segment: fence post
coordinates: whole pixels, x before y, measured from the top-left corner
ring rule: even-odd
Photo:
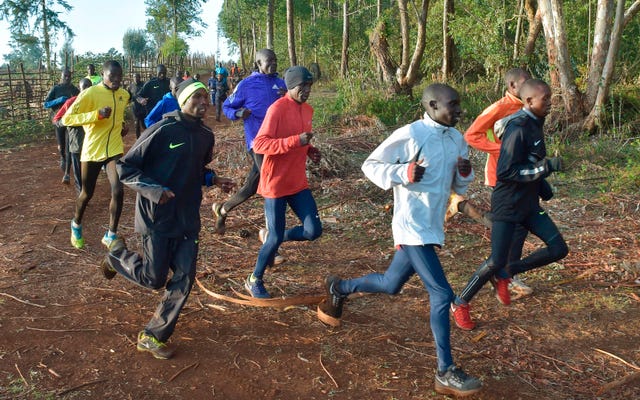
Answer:
[[[15,107],[13,106],[15,103],[13,92],[12,78],[11,73],[11,69],[9,64],[7,64],[7,68],[9,85],[9,89],[11,104],[12,104],[11,109],[11,113],[10,113],[12,121],[16,122],[15,115]]]
[[[19,65],[23,82],[25,96],[26,104],[26,109],[27,119],[31,119],[30,105],[31,95],[31,91],[29,83],[27,82],[24,70],[23,63],[20,63]]]

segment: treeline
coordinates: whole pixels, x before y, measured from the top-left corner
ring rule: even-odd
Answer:
[[[591,131],[602,125],[612,84],[637,84],[640,71],[640,48],[636,45],[640,33],[640,24],[636,16],[640,8],[640,0],[592,0],[577,2],[564,2],[560,0],[486,0],[466,1],[444,0],[437,1],[421,0],[310,0],[305,2],[289,0],[225,0],[219,17],[222,32],[240,52],[240,63],[245,70],[250,64],[256,50],[265,47],[273,48],[281,61],[280,65],[319,63],[324,74],[332,77],[360,81],[398,95],[412,94],[414,86],[431,81],[442,81],[464,86],[471,85],[480,80],[495,82],[498,90],[501,76],[505,70],[515,66],[526,67],[534,75],[550,82],[556,94],[556,120],[563,126],[576,126]]]

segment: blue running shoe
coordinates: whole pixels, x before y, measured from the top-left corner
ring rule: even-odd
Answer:
[[[71,236],[70,240],[72,245],[73,246],[78,249],[82,249],[84,246],[84,239],[82,235],[82,226],[80,225],[76,227],[72,220],[71,225]]]
[[[111,245],[113,242],[117,237],[115,234],[111,235],[110,236],[109,231],[107,231],[103,237],[101,241],[103,245],[104,245],[108,248],[106,249],[110,249]]]
[[[257,298],[272,298],[266,290],[263,283],[262,279],[257,279],[252,282],[251,279],[252,275],[249,275],[245,281],[245,286],[246,290],[250,293],[252,297]]]

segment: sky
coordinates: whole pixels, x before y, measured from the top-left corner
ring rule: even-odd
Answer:
[[[122,39],[125,32],[129,29],[145,29],[147,17],[145,15],[145,2],[141,0],[109,0],[107,9],[101,9],[103,3],[84,0],[67,0],[74,9],[67,14],[61,14],[60,19],[67,23],[75,33],[73,47],[78,55],[88,52],[97,53],[105,53],[112,47],[122,53]],[[201,19],[209,25],[200,37],[187,40],[191,52],[198,52],[207,55],[215,54],[218,46],[217,42],[217,18],[222,5],[222,0],[209,0],[203,5]],[[0,25],[0,64],[4,63],[4,56],[12,51],[9,45],[10,36],[8,23],[2,21]],[[225,60],[230,59],[224,38],[219,41],[221,58]],[[108,21],[110,17],[102,16],[95,18],[103,12],[114,12],[119,16],[112,23]],[[56,43],[55,51],[57,54],[65,39],[60,35]]]

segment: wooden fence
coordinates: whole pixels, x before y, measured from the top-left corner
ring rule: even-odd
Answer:
[[[16,70],[7,66],[0,69],[0,121],[7,120],[15,122],[29,120],[35,120],[42,121],[50,118],[50,112],[43,107],[43,102],[51,88],[60,81],[60,71],[49,72],[42,68],[35,70],[25,70],[21,64]],[[203,74],[214,68],[215,60],[213,56],[198,56],[185,58],[146,57],[138,60],[126,59],[118,60],[124,67],[123,85],[125,89],[133,79],[133,73],[139,73],[145,82],[156,75],[156,68],[158,64],[164,64],[167,68],[169,77],[174,76],[177,72],[190,71],[193,76],[197,73]],[[77,86],[80,79],[86,75],[86,70],[74,70],[77,63],[77,58],[72,58],[70,68],[72,72],[72,82]],[[96,64],[96,69],[99,74],[101,62]],[[207,80],[209,75],[202,75],[201,80]]]

